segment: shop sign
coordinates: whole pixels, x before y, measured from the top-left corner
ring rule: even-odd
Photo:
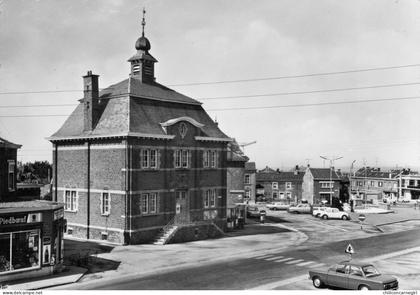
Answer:
[[[27,217],[26,215],[24,216],[16,216],[4,217],[0,217],[0,225],[11,225],[15,224],[26,223],[27,221]]]
[[[61,209],[54,211],[54,220],[56,220],[60,219],[64,217],[64,210],[62,207]]]

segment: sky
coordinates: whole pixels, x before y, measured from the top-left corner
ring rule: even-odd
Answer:
[[[244,147],[245,152],[260,170],[266,166],[287,170],[296,165],[310,165],[314,167],[327,167],[331,164],[319,157],[340,158],[333,163],[335,167],[349,170],[353,161],[355,168],[370,166],[419,168],[420,164],[420,83],[420,60],[420,1],[416,0],[299,0],[264,0],[260,1],[238,0],[155,0],[151,1],[129,0],[0,0],[0,137],[22,145],[18,153],[18,161],[51,160],[52,145],[46,138],[57,131],[82,97],[82,77],[89,69],[99,76],[99,87],[103,88],[128,78],[130,68],[127,59],[135,53],[134,45],[141,32],[141,9],[146,8],[146,36],[151,42],[151,54],[159,61],[155,68],[156,80],[180,92],[202,102],[204,108],[219,124],[221,130],[241,143],[257,142]],[[180,86],[179,84],[236,81],[249,80],[244,82]],[[315,73],[349,72],[319,76]],[[357,71],[356,70],[384,68],[388,69]],[[49,93],[33,93],[42,91],[60,91]],[[353,90],[323,91],[349,88]]]

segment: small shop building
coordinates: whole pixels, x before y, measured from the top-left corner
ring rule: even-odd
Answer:
[[[14,202],[0,203],[0,282],[5,282],[25,278],[35,277],[48,275],[61,270],[63,266],[63,233],[66,225],[64,218],[64,209],[63,205],[55,202],[45,201],[28,201],[26,202]]]

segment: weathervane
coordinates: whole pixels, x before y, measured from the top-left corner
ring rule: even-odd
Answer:
[[[145,19],[145,15],[146,11],[144,7],[143,9],[143,16],[141,24],[142,26],[142,35],[144,38],[144,28],[146,24]]]

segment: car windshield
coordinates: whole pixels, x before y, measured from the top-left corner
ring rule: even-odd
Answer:
[[[379,276],[380,274],[376,268],[372,265],[366,265],[368,266],[364,266],[362,267],[364,274],[365,272],[366,277],[370,277]]]

